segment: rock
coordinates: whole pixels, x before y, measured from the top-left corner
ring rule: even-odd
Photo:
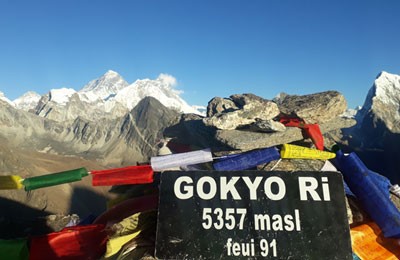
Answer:
[[[323,123],[329,121],[345,112],[347,108],[347,103],[343,95],[336,91],[328,91],[314,94],[300,96],[294,95],[281,95],[281,98],[277,99],[279,109],[283,114],[295,116],[299,117],[305,120],[306,123]]]
[[[219,141],[234,149],[243,150],[245,151],[250,150],[274,146],[286,143],[289,143],[303,139],[302,131],[300,128],[292,127],[287,127],[284,132],[266,133],[261,133],[237,130],[217,130],[215,138]],[[328,122],[321,124],[320,127],[322,133],[326,133],[337,129],[348,128],[356,124],[356,120],[343,118],[338,117]]]
[[[280,114],[279,110],[277,106],[274,102],[266,100],[260,97],[256,96],[252,94],[244,94],[242,95],[232,95],[231,98],[237,105],[238,103],[240,109],[229,112],[223,112],[213,115],[212,117],[204,118],[203,121],[207,126],[212,126],[218,129],[225,130],[232,130],[242,126],[248,125],[256,121],[256,119],[268,120],[273,118]]]
[[[224,98],[216,97],[215,97],[209,101],[207,108],[207,117],[212,117],[213,115],[225,112],[231,112],[238,109],[238,108],[232,100]]]
[[[271,102],[269,101],[256,95],[250,93],[247,93],[243,94],[235,94],[230,96],[230,97],[237,106],[242,109],[246,109],[245,107],[248,105],[252,105],[255,103],[261,103]]]
[[[266,120],[256,119],[256,122],[255,122],[249,126],[249,130],[254,131],[271,133],[269,132],[281,132],[286,130],[286,128],[282,123],[272,120]]]
[[[174,139],[175,142],[185,145],[189,145],[197,148],[198,149],[211,148],[215,151],[228,149],[225,145],[214,138],[216,131],[217,130],[213,127],[206,126],[203,121],[203,117],[193,114],[182,114],[178,122],[166,128],[164,132],[164,136]]]

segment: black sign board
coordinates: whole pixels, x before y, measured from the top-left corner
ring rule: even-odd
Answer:
[[[352,259],[350,237],[345,202],[342,175],[337,172],[286,172],[240,171],[225,172],[213,171],[194,171],[190,172],[165,172],[161,174],[159,213],[157,226],[156,253],[157,259],[318,259],[341,260]]]

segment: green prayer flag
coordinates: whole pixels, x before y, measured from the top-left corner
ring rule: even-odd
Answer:
[[[29,250],[27,244],[27,239],[23,239],[7,240],[0,239],[0,260],[28,260],[29,258]]]
[[[77,169],[45,175],[32,177],[30,178],[26,178],[23,182],[24,187],[25,185],[25,190],[28,191],[40,188],[58,185],[61,184],[74,182],[76,181],[80,181],[83,177],[88,176],[88,171],[84,168],[80,168],[78,169]]]

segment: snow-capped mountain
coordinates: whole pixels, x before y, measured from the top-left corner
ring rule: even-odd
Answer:
[[[348,108],[341,116],[341,117],[346,118],[355,118],[357,114],[362,108],[361,106],[358,106],[354,109]]]
[[[27,111],[31,110],[29,109],[34,109],[38,103],[41,97],[38,93],[31,91],[29,91],[22,96],[14,100],[13,101],[14,104],[16,108],[21,109]]]
[[[395,74],[391,74],[384,71],[382,71],[377,77],[372,88],[369,91],[367,96],[363,107],[369,109],[373,106],[373,101],[379,101],[383,103],[383,104],[399,106],[400,102],[400,76]]]
[[[118,92],[129,85],[117,72],[110,70],[98,79],[92,80],[79,91],[80,99],[89,103],[94,102],[98,102],[99,100],[106,101],[113,98]]]
[[[72,89],[63,88],[59,89],[53,89],[47,94],[43,96],[38,103],[35,113],[40,116],[58,121],[73,120],[78,117],[85,118],[91,120],[96,120],[108,117],[118,117],[122,116],[132,109],[144,98],[149,96],[157,99],[165,106],[181,112],[203,114],[193,107],[189,106],[180,96],[181,92],[176,89],[177,81],[173,76],[166,74],[161,74],[155,79],[145,79],[137,80],[133,83],[129,84],[115,71],[109,70],[104,75],[97,79],[91,81],[80,90],[76,91]]]
[[[14,106],[13,102],[8,99],[4,94],[4,93],[0,91],[0,100],[2,100],[8,103],[9,103],[9,104]]]
[[[373,85],[369,91],[362,108],[357,116],[359,122],[361,122],[360,127],[366,127],[367,124],[376,128],[380,125],[384,125],[388,130],[394,133],[400,133],[400,75],[392,74],[382,71],[376,78]]]
[[[130,110],[135,107],[137,103],[145,97],[149,96],[153,97],[157,99],[166,107],[175,109],[181,112],[188,113],[200,113],[192,107],[187,104],[180,96],[181,92],[175,89],[177,83],[176,79],[172,76],[167,74],[160,74],[156,80],[146,79],[138,80],[121,90],[115,97],[115,101],[121,103]]]

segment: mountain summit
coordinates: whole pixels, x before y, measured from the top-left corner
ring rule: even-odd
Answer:
[[[391,74],[383,71],[378,75],[369,91],[359,116],[359,121],[362,121],[361,126],[368,128],[385,128],[393,133],[400,133],[400,76],[395,74]]]
[[[108,70],[104,75],[97,79],[91,81],[80,90],[79,93],[82,100],[89,102],[95,102],[99,99],[103,100],[103,101],[113,97],[121,90],[129,85],[116,71]]]

